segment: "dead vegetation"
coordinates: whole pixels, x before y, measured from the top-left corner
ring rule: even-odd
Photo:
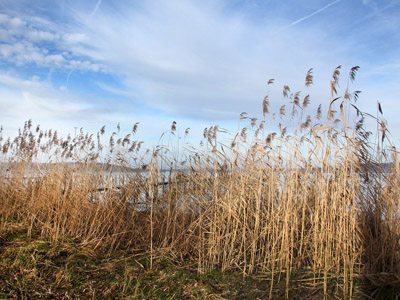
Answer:
[[[240,272],[244,276],[257,274],[267,281],[263,295],[274,299],[276,286],[285,291],[284,297],[290,297],[294,282],[315,291],[317,295],[343,298],[368,297],[375,298],[387,292],[399,295],[400,239],[400,221],[399,204],[400,194],[398,153],[388,139],[388,132],[380,104],[376,116],[361,112],[356,106],[360,91],[350,92],[350,86],[359,67],[351,68],[344,96],[338,97],[338,84],[341,67],[333,72],[330,103],[325,118],[320,106],[311,114],[310,96],[306,93],[313,82],[312,69],[307,72],[303,92],[292,92],[288,86],[283,88],[283,102],[277,114],[272,114],[268,95],[262,102],[262,121],[241,113],[238,131],[228,144],[220,140],[225,131],[216,126],[205,128],[201,146],[195,147],[179,142],[175,121],[168,132],[168,145],[161,144],[148,151],[143,149],[143,142],[134,140],[138,126],[137,122],[129,134],[122,136],[120,126],[109,136],[108,145],[102,144],[107,134],[104,126],[96,136],[82,131],[74,137],[60,138],[55,130],[44,131],[29,120],[14,140],[1,138],[3,164],[0,179],[0,197],[1,231],[16,222],[24,224],[30,233],[37,232],[55,245],[72,241],[84,248],[98,251],[111,257],[119,251],[149,254],[149,270],[160,255],[194,266],[200,275],[215,270]],[[373,119],[379,128],[374,136],[364,128],[365,118]],[[130,172],[112,172],[111,165],[124,166]]]

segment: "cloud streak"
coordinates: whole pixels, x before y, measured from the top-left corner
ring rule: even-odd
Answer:
[[[320,9],[317,10],[312,13],[293,22],[286,26],[285,26],[278,30],[278,33],[288,29],[310,18],[324,11],[328,8],[343,0],[336,0],[332,2],[325,6]]]
[[[95,7],[89,16],[89,19],[92,19],[94,15],[95,15],[101,4],[102,0],[98,0]]]

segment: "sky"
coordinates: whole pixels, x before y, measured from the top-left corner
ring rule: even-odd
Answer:
[[[3,126],[5,135],[12,135],[29,119],[45,128],[57,129],[61,134],[74,133],[75,128],[83,127],[85,131],[97,132],[104,124],[111,131],[120,123],[122,129],[129,130],[135,122],[140,122],[138,133],[145,142],[156,143],[163,132],[169,129],[174,120],[182,134],[190,126],[193,140],[200,140],[204,128],[216,124],[231,130],[236,130],[240,113],[245,111],[251,116],[262,118],[262,100],[266,94],[270,94],[271,110],[276,112],[283,103],[282,89],[285,84],[293,90],[311,93],[311,110],[322,103],[325,108],[329,103],[331,76],[336,66],[342,65],[341,89],[346,87],[348,73],[353,66],[360,66],[355,82],[350,85],[350,90],[362,90],[357,107],[375,115],[380,101],[394,143],[399,143],[400,131],[399,105],[400,97],[400,0],[311,0],[307,1],[253,0],[86,0],[0,0],[0,122]],[[304,91],[304,78],[309,68],[313,68],[314,85]],[[274,77],[275,83],[268,87],[267,81]]]

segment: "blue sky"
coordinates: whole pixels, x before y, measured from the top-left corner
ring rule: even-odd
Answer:
[[[381,102],[394,142],[399,143],[400,125],[398,102],[400,98],[400,0],[317,0],[302,1],[254,0],[164,0],[133,1],[89,0],[85,1],[71,0],[0,0],[0,123],[5,127],[5,133],[11,135],[29,118],[47,128],[57,129],[64,134],[74,132],[74,127],[81,127],[89,131],[96,131],[103,125],[114,129],[119,121],[122,128],[130,129],[135,122],[140,122],[139,131],[142,139],[154,142],[176,120],[181,131],[190,126],[194,140],[200,140],[203,128],[212,125],[235,129],[241,111],[259,118],[262,114],[261,104],[265,95],[269,92],[273,111],[282,106],[282,86],[288,84],[293,91],[304,89],[304,78],[308,69],[314,68],[314,84],[310,90],[312,109],[322,102],[326,108],[329,102],[329,83],[334,67],[342,65],[343,74],[341,86],[346,86],[348,72],[352,66],[360,66],[356,81],[349,89],[362,91],[358,105],[364,111],[375,113],[377,101]],[[266,83],[271,78],[275,78],[275,85],[268,87]]]

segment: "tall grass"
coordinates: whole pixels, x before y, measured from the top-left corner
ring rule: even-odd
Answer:
[[[29,120],[14,140],[1,138],[2,163],[0,178],[0,201],[1,227],[17,220],[41,232],[56,243],[65,240],[73,240],[83,245],[111,253],[118,249],[171,255],[198,265],[199,273],[217,267],[223,270],[238,269],[245,275],[255,273],[262,274],[271,281],[271,294],[274,284],[285,282],[287,292],[293,280],[300,280],[305,285],[322,288],[325,295],[334,292],[351,299],[360,281],[376,287],[399,284],[400,193],[398,152],[387,139],[387,130],[380,105],[376,117],[360,111],[356,104],[360,91],[350,92],[349,87],[359,67],[351,68],[344,96],[338,97],[337,89],[341,67],[337,67],[334,72],[331,83],[331,97],[325,118],[320,105],[310,117],[310,95],[305,95],[313,81],[312,69],[307,72],[303,92],[292,92],[287,85],[283,90],[283,103],[276,115],[271,112],[268,95],[262,102],[263,117],[261,121],[241,113],[238,130],[229,143],[220,141],[224,131],[217,126],[205,129],[202,144],[198,147],[178,143],[175,121],[168,132],[169,142],[146,151],[142,150],[142,142],[133,140],[138,127],[137,122],[129,135],[120,137],[120,126],[111,134],[108,145],[104,145],[105,126],[95,136],[81,132],[75,137],[59,138],[56,131],[44,131]],[[377,142],[371,141],[372,134],[363,127],[365,118],[373,119],[378,125]]]

